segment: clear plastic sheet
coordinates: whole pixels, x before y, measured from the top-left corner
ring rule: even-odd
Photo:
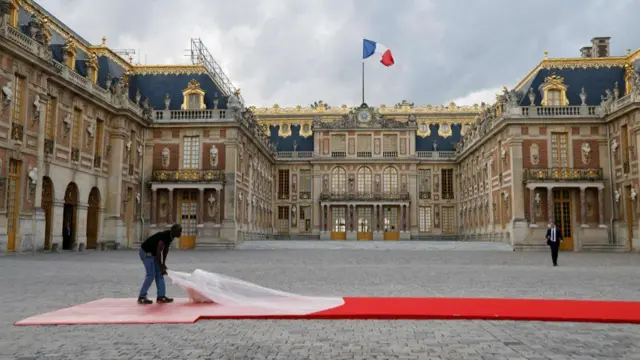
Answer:
[[[345,303],[342,297],[317,297],[300,295],[267,288],[238,279],[220,274],[208,272],[198,269],[191,273],[180,272],[168,270],[167,274],[173,283],[183,288],[187,293],[191,302],[206,303],[214,303],[226,306],[247,307],[255,309],[264,309],[265,314],[279,314],[302,315],[321,311],[340,306]]]

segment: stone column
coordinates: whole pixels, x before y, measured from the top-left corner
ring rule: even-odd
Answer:
[[[112,120],[112,127],[114,128],[109,134],[107,155],[109,162],[108,169],[107,192],[103,198],[106,199],[106,210],[103,229],[105,235],[104,240],[109,241],[116,241],[122,245],[126,245],[127,238],[125,221],[120,218],[121,206],[123,199],[122,189],[123,171],[123,160],[125,149],[125,138],[129,135],[125,127],[126,121],[123,117],[119,117]]]
[[[172,188],[168,188],[168,201],[167,218],[166,220],[168,225],[173,225],[173,207],[174,209],[173,202],[174,194]]]
[[[151,225],[154,226],[157,224],[157,189],[153,188],[151,191],[151,206],[150,213],[151,221]]]
[[[548,218],[548,222],[551,223],[554,221],[554,212],[553,191],[553,187],[547,187],[547,202]]]
[[[535,217],[535,187],[531,187],[533,188],[529,188],[530,196],[529,207],[530,223],[529,227],[537,227],[537,225]]]
[[[584,187],[580,187],[580,201],[581,227],[585,228],[588,227],[587,220],[587,214],[586,193],[586,188]]]
[[[525,220],[524,211],[524,191],[522,190],[523,178],[523,171],[519,170],[523,168],[523,156],[522,141],[511,141],[509,149],[510,157],[510,165],[512,181],[511,182],[511,204],[512,219],[516,222]]]
[[[378,231],[378,225],[377,227],[378,221],[378,215],[377,213],[378,209],[378,205],[374,205],[373,209],[372,220],[372,230],[370,231],[374,232]]]
[[[200,225],[204,224],[204,188],[200,188],[199,191],[199,198],[198,215],[197,213],[198,219],[198,224]]]
[[[318,232],[319,231],[320,232],[324,231],[324,206],[321,202],[320,204],[318,214],[313,216],[314,218],[314,228],[315,228],[317,223]]]
[[[217,224],[221,224],[221,189],[216,189],[215,196],[215,201],[214,206],[216,207],[215,212],[216,216],[215,220]]]
[[[598,197],[599,217],[599,227],[602,228],[606,228],[606,226],[604,222],[604,188],[599,186],[598,191]]]

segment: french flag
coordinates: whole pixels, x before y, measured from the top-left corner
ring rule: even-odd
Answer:
[[[391,51],[386,47],[381,44],[371,40],[363,39],[363,60],[375,55],[380,58],[380,63],[388,67],[394,65],[394,60]]]

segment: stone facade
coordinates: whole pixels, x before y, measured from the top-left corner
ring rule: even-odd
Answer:
[[[620,251],[640,249],[637,190],[640,182],[637,144],[640,140],[640,83],[637,71],[640,51],[612,57],[608,52],[584,52],[581,59],[545,59],[513,89],[498,95],[495,104],[419,106],[403,101],[391,107],[366,105],[332,107],[322,101],[293,108],[246,106],[239,91],[208,65],[210,54],[197,42],[191,47],[197,59],[193,65],[159,66],[134,65],[107,47],[105,37],[101,45],[90,45],[29,1],[2,0],[0,34],[0,247],[4,251],[98,248],[105,246],[134,247],[148,235],[178,222],[184,226],[183,237],[173,245],[182,248],[229,248],[248,238],[363,240],[404,240],[457,239],[503,241],[517,250],[543,249],[546,225],[554,220],[565,233],[565,250],[603,250]],[[608,38],[599,38],[598,44],[608,44]],[[67,223],[71,236],[63,235]]]

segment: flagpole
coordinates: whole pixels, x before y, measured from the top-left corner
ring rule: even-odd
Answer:
[[[365,102],[365,87],[364,70],[364,59],[362,62],[362,104],[366,103]]]

